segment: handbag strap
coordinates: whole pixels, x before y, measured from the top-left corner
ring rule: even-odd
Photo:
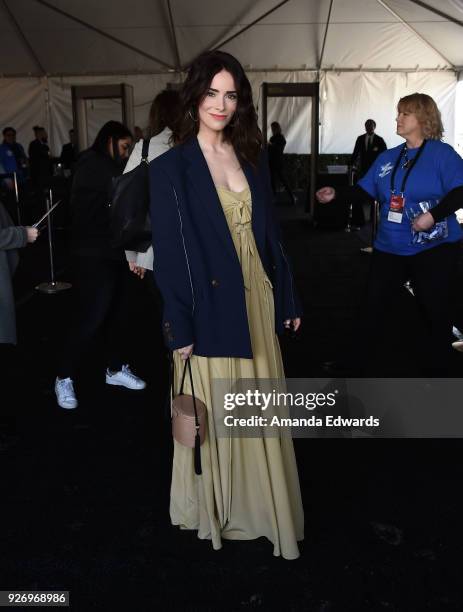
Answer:
[[[149,163],[148,158],[149,144],[150,140],[148,139],[143,139],[142,151],[141,162],[139,163],[143,163],[147,164]]]
[[[182,395],[184,391],[184,385],[187,368],[188,368],[191,390],[191,394],[193,399],[193,403],[195,418],[195,426],[198,431],[199,429],[199,421],[197,411],[196,402],[196,398],[194,390],[194,386],[191,368],[190,356],[185,362],[179,391],[179,395]],[[173,400],[175,396],[175,375],[174,377],[175,370],[173,356],[171,353],[170,358],[170,377],[171,383],[170,387],[171,395],[171,400]]]
[[[195,436],[194,455],[194,464],[195,472],[198,476],[202,474],[202,470],[200,446],[200,437],[199,432],[200,428],[196,404],[196,399],[191,368],[190,358],[188,358],[185,363],[179,392],[179,396],[183,394],[184,384],[187,366],[189,372],[195,419],[195,428],[196,432]],[[173,401],[175,392],[174,387],[174,375],[175,369],[174,365],[173,354],[171,354],[171,398]]]
[[[197,411],[196,402],[196,398],[194,390],[193,378],[192,375],[190,358],[190,357],[186,360],[183,372],[180,390],[180,395],[183,394],[183,390],[185,378],[186,371],[188,367],[190,381],[191,391],[193,402],[194,411],[195,417],[195,426],[197,433],[199,430],[199,421]]]

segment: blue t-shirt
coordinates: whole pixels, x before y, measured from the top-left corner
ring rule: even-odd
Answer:
[[[13,151],[8,145],[3,143],[4,144],[0,144],[0,162],[3,167],[5,172],[8,173],[19,172],[18,165]]]
[[[421,244],[412,244],[411,222],[407,214],[411,208],[416,210],[419,202],[428,201],[441,201],[448,192],[457,187],[463,186],[463,160],[450,145],[437,140],[428,140],[419,159],[410,172],[405,188],[405,210],[400,224],[388,220],[389,206],[391,194],[391,176],[397,160],[402,150],[403,144],[388,150],[380,154],[368,172],[357,184],[380,203],[380,217],[377,235],[374,245],[377,250],[399,255],[413,255],[446,242],[456,242],[463,237],[462,232],[454,213],[447,218],[448,228],[448,237],[446,238]],[[395,193],[400,195],[402,182],[407,170],[403,168],[403,158],[397,169],[394,184]],[[408,159],[413,159],[419,149],[408,149]]]

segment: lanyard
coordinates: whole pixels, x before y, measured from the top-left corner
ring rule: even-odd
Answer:
[[[424,140],[417,153],[411,162],[405,175],[402,182],[401,189],[400,193],[403,195],[405,190],[406,183],[411,171],[414,167],[423,151],[426,144],[426,140]],[[405,143],[401,150],[394,167],[391,177],[390,185],[391,191],[394,195],[395,191],[394,185],[395,183],[395,176],[403,156],[406,149],[406,145]]]

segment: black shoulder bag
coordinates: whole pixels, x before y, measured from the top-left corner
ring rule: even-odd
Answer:
[[[144,139],[143,142],[141,162],[138,166],[129,172],[113,178],[110,206],[111,210],[111,220],[110,225],[111,245],[115,248],[122,248],[139,252],[146,252],[151,243],[151,226],[149,216],[149,164],[148,160],[149,140]]]

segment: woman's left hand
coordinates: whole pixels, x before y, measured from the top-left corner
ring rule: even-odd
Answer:
[[[414,219],[412,224],[413,230],[417,231],[428,231],[435,223],[434,219],[431,214],[432,213],[427,212],[420,215]]]
[[[291,329],[291,325],[292,325],[292,329],[295,333],[298,330],[301,324],[301,318],[298,317],[293,319],[288,319],[284,321],[284,325],[286,329]]]

